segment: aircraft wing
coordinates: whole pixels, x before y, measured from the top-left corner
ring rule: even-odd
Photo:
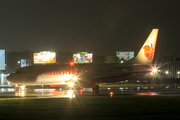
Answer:
[[[146,71],[138,71],[136,72],[127,72],[119,73],[108,75],[102,75],[94,76],[93,78],[95,79],[100,78],[104,78],[117,77],[126,77],[131,75],[140,74],[144,74],[148,72]]]

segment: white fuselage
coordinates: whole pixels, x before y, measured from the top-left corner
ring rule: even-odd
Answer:
[[[15,73],[13,73],[8,77],[7,78],[10,82],[21,85],[43,85],[62,84],[66,84],[70,82],[74,82],[74,78],[77,77],[80,82],[98,83],[103,82],[113,82],[117,81],[124,80],[131,77],[132,74],[136,74],[149,71],[151,70],[145,66],[134,66],[131,64],[77,64],[72,67],[68,65],[47,65],[31,66],[23,68],[18,69]],[[115,77],[119,79],[114,79]]]

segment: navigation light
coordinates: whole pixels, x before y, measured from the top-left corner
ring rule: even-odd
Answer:
[[[74,63],[72,62],[71,61],[70,66],[74,66]]]

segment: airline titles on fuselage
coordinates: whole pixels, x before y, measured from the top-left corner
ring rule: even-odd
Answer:
[[[74,74],[74,71],[70,70],[49,70],[41,69],[43,70],[38,70],[37,73],[37,75],[65,75]]]

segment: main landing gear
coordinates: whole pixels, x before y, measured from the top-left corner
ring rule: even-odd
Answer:
[[[92,90],[92,94],[94,95],[98,95],[99,93],[99,85],[93,85]]]

